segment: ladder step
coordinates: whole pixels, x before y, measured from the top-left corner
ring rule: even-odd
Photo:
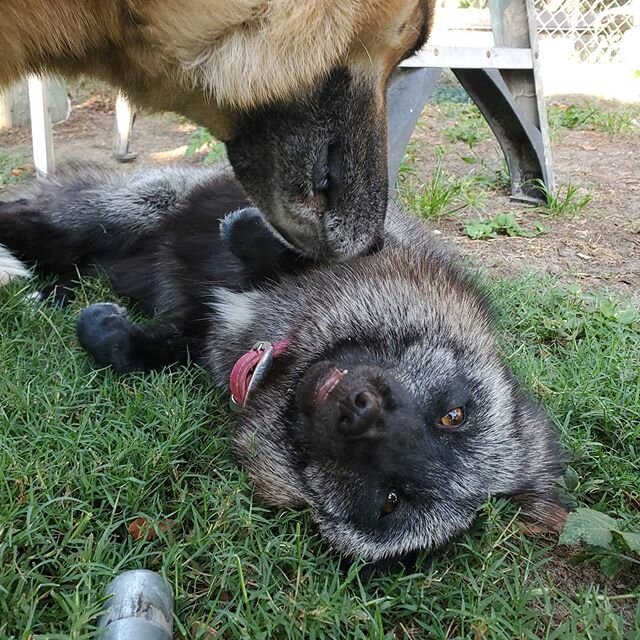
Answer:
[[[471,47],[428,45],[400,64],[401,67],[428,67],[475,69],[533,69],[533,64],[532,50],[528,48],[500,47]]]

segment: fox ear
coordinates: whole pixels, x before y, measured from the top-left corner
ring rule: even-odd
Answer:
[[[537,534],[548,532],[559,534],[564,527],[570,508],[554,490],[548,494],[543,495],[539,494],[524,494],[513,496],[513,500],[521,505],[522,509],[522,518],[525,522],[525,530],[530,533]]]

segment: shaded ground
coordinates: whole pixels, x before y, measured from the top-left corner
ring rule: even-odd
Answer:
[[[54,126],[54,143],[56,162],[61,165],[65,162],[89,162],[120,170],[133,170],[152,164],[183,161],[189,135],[196,127],[184,119],[174,114],[137,116],[134,126],[132,150],[138,154],[135,162],[128,164],[117,163],[112,154],[112,147],[115,131],[114,102],[110,95],[100,95],[76,103],[68,120]],[[27,163],[32,162],[30,129],[0,130],[0,150],[7,154],[22,155]]]
[[[435,224],[444,236],[453,240],[462,252],[493,273],[510,276],[529,270],[555,275],[563,281],[576,282],[586,288],[605,286],[640,301],[640,164],[637,153],[640,136],[640,123],[630,131],[613,133],[588,128],[584,131],[557,127],[553,132],[553,160],[561,196],[569,183],[591,198],[589,204],[573,215],[550,216],[521,204],[510,203],[506,188],[482,188],[481,196],[465,206],[463,201],[450,208],[464,207],[452,215],[446,215],[447,207],[436,217]],[[105,90],[95,93],[82,87],[75,90],[74,108],[68,121],[54,126],[54,141],[57,161],[61,164],[66,161],[90,162],[127,171],[156,163],[201,161],[202,155],[183,157],[193,125],[179,116],[171,114],[137,117],[134,129],[132,148],[138,155],[136,161],[127,165],[117,164],[111,153],[115,122],[112,96]],[[497,143],[483,122],[469,124],[461,137],[470,134],[480,138],[471,145],[451,139],[450,129],[466,119],[466,114],[445,105],[428,104],[410,145],[411,189],[419,188],[433,174],[435,146],[441,145],[445,151],[441,165],[452,183],[466,176],[492,175],[501,168],[502,157]],[[488,240],[473,240],[461,233],[465,220],[487,217],[503,212],[513,213],[526,229],[541,224],[547,232],[534,238],[504,237]],[[27,171],[17,171],[23,178],[28,172],[31,155],[29,130],[0,130],[0,152],[20,158]]]

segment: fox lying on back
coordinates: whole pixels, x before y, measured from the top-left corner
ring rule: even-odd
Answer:
[[[123,372],[153,369],[195,359],[210,371],[217,385],[233,391],[239,410],[232,446],[266,503],[282,507],[308,506],[327,541],[343,555],[375,561],[399,560],[419,550],[439,547],[469,527],[487,495],[513,496],[531,516],[553,527],[559,525],[563,514],[553,487],[562,470],[556,431],[536,403],[526,395],[500,357],[486,300],[471,280],[436,242],[423,224],[393,209],[389,210],[384,247],[379,253],[337,265],[315,264],[297,255],[267,226],[231,174],[175,167],[125,177],[91,172],[44,184],[25,198],[0,205],[0,241],[14,258],[58,279],[52,295],[71,296],[75,274],[105,273],[118,294],[130,297],[153,316],[147,325],[132,324],[123,308],[107,303],[91,305],[78,317],[78,338],[98,363]]]

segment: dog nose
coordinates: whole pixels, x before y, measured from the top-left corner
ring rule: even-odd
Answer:
[[[380,413],[380,404],[379,400],[375,394],[368,390],[360,390],[350,394],[340,405],[340,416],[338,422],[338,429],[341,434],[346,437],[357,437],[361,436],[378,420]]]

